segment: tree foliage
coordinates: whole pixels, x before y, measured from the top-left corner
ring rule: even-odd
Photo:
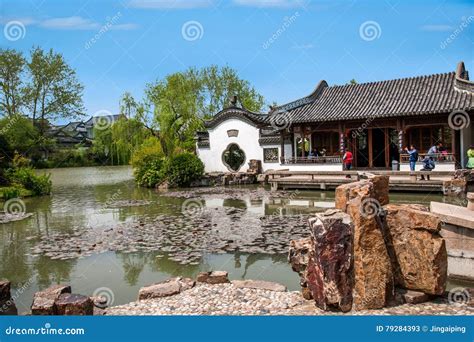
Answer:
[[[147,85],[145,103],[138,106],[144,113],[147,109],[153,114],[151,123],[146,126],[158,137],[165,155],[169,156],[179,151],[193,150],[194,146],[194,135],[196,131],[203,128],[203,120],[208,119],[227,106],[230,100],[234,95],[238,96],[242,104],[248,109],[254,111],[259,111],[263,108],[264,102],[263,96],[258,93],[248,82],[238,77],[237,72],[229,67],[210,66],[202,69],[190,68],[185,71],[171,74],[162,79]]]
[[[24,94],[23,81],[24,71],[26,62],[21,52],[10,49],[2,50],[1,48],[0,53],[0,113],[4,115],[11,116],[18,114],[18,112],[23,103]]]
[[[83,87],[77,79],[75,71],[66,63],[62,55],[53,51],[52,49],[47,52],[38,47],[32,50],[31,55],[31,59],[28,63],[28,70],[30,74],[31,81],[26,88],[25,102],[34,122],[39,119],[40,132],[43,136],[46,126],[46,120],[53,120],[59,118],[76,118],[82,116],[84,111],[82,100]]]

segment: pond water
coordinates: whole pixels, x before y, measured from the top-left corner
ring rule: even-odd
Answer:
[[[53,195],[24,199],[26,211],[35,215],[24,220],[0,225],[0,278],[12,281],[13,293],[20,313],[26,312],[30,306],[35,292],[57,283],[72,284],[73,292],[88,295],[100,293],[113,297],[113,305],[125,304],[136,299],[140,287],[174,276],[184,276],[195,277],[199,271],[218,270],[227,270],[231,279],[263,279],[284,284],[291,290],[299,290],[299,276],[294,273],[280,249],[270,250],[271,255],[256,248],[254,253],[248,253],[250,247],[243,251],[236,249],[231,252],[221,249],[216,252],[204,252],[200,254],[197,262],[183,263],[152,247],[137,250],[133,248],[99,253],[62,260],[31,252],[46,235],[54,238],[59,234],[71,234],[78,231],[95,231],[102,232],[114,229],[119,226],[148,220],[152,222],[158,217],[182,217],[183,204],[187,198],[171,196],[149,189],[137,187],[133,182],[131,167],[90,167],[46,170],[52,175]],[[225,192],[209,190],[199,201],[203,207],[217,210],[223,207],[227,210],[212,219],[214,229],[226,232],[235,220],[241,220],[240,225],[251,234],[256,224],[266,217],[280,217],[311,214],[333,206],[334,191],[299,191],[275,197],[257,185],[240,188],[230,188]],[[439,194],[405,194],[391,194],[391,202],[429,204],[431,200],[442,201],[446,200]],[[109,205],[130,200],[146,204],[142,206],[114,206]],[[71,248],[69,244],[65,244],[63,250]]]

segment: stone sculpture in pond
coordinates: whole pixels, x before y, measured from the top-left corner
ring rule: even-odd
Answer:
[[[440,295],[444,293],[447,279],[447,253],[445,243],[440,234],[441,223],[438,217],[419,205],[388,205],[388,176],[378,176],[368,175],[366,180],[342,185],[336,189],[336,208],[320,214],[309,220],[310,237],[290,242],[289,260],[294,271],[298,272],[300,276],[303,296],[308,299],[313,298],[317,306],[325,310],[336,309],[346,312],[352,310],[377,309],[394,304],[413,301],[413,291],[419,292],[419,298],[429,299],[429,295]]]

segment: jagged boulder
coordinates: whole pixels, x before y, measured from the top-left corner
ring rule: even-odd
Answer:
[[[293,270],[299,274],[300,278],[300,285],[302,289],[302,294],[305,299],[309,300],[313,298],[311,292],[307,286],[306,277],[306,270],[308,263],[309,259],[309,255],[312,244],[311,237],[297,240],[291,240],[289,249],[288,260]]]
[[[94,311],[94,306],[93,302],[91,298],[87,296],[76,294],[66,293],[62,293],[59,297],[55,302],[56,309],[58,315],[93,315]]]
[[[440,295],[444,293],[447,279],[447,252],[444,239],[440,235],[441,223],[437,216],[429,212],[419,210],[418,206],[400,205],[388,205],[384,208],[387,212],[385,228],[386,232],[386,244],[390,252],[394,274],[395,282],[398,286],[411,290],[421,291],[427,294]]]
[[[378,201],[373,201],[373,186],[370,182],[350,190],[352,200],[348,201],[348,213],[352,219],[354,227],[353,246],[354,244],[354,278],[353,301],[353,308],[357,310],[383,308],[394,297],[394,284],[391,263],[384,240],[382,233],[382,227],[384,212],[379,206]]]
[[[32,315],[58,315],[57,308],[55,303],[61,294],[71,293],[71,287],[67,285],[54,285],[50,287],[41,291],[36,292],[34,296],[32,305],[31,310]]]
[[[339,210],[329,210],[324,213],[318,214],[309,220],[309,224],[311,233],[312,247],[309,254],[308,265],[306,269],[306,282],[312,296],[319,307],[326,310],[331,307],[337,308],[344,312],[350,311],[352,306],[353,270],[352,240],[353,232],[353,228],[350,217],[346,214]]]
[[[18,313],[16,306],[12,297],[11,296],[11,282],[7,280],[0,280],[0,315],[17,315]]]

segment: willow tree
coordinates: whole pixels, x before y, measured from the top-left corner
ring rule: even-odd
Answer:
[[[129,119],[122,118],[110,126],[105,129],[95,129],[94,150],[96,153],[108,159],[109,164],[114,165],[122,165],[129,164],[132,155],[141,145],[150,134],[143,126],[141,122],[133,118]]]
[[[194,135],[197,130],[203,129],[203,120],[208,119],[227,106],[230,100],[234,95],[238,96],[242,104],[248,109],[254,111],[260,111],[264,105],[264,99],[247,81],[239,78],[236,71],[228,67],[211,66],[202,69],[190,68],[185,71],[171,74],[162,79],[147,85],[145,102],[152,113],[153,117],[151,124],[145,124],[149,129],[160,141],[164,155],[169,156],[180,150],[192,150],[194,146]]]

